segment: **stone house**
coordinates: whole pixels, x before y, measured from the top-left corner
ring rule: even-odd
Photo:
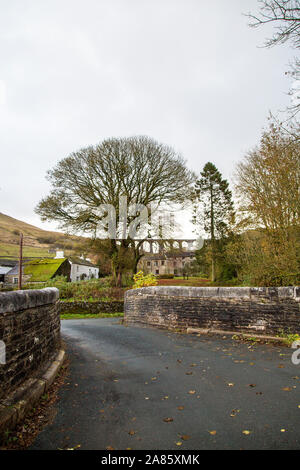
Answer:
[[[22,283],[31,282],[45,282],[50,280],[57,276],[61,275],[67,277],[67,280],[70,280],[71,265],[67,258],[57,259],[50,258],[46,259],[24,260],[22,267]],[[14,267],[5,274],[5,283],[11,285],[17,285],[19,280],[19,264],[17,263]]]
[[[0,262],[0,283],[4,283],[5,279],[5,275],[15,266],[16,266],[17,262],[16,260],[5,259],[1,259]]]
[[[22,273],[22,283],[31,282],[46,282],[57,276],[62,276],[66,277],[68,281],[75,282],[73,281],[88,280],[94,278],[98,278],[99,268],[96,266],[89,260],[74,257],[66,258],[63,251],[59,252],[56,252],[56,257],[30,260],[23,260]],[[14,262],[14,266],[7,269],[4,275],[5,284],[12,285],[17,285],[19,278],[19,267],[18,262]]]
[[[176,275],[181,276],[184,272],[184,267],[191,263],[195,258],[195,251],[181,251],[179,252],[153,253],[146,253],[141,259],[138,266],[138,270],[142,270],[145,274],[151,273],[155,275]]]

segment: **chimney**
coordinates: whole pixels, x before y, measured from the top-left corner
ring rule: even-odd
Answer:
[[[56,250],[56,254],[55,259],[60,259],[64,258],[64,251],[62,251]]]

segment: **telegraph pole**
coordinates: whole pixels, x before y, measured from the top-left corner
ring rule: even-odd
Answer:
[[[18,289],[21,290],[22,288],[22,271],[23,251],[23,234],[21,233],[20,232],[19,250],[19,272],[18,285]]]

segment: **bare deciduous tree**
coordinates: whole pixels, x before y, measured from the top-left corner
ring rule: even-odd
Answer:
[[[120,198],[125,197],[128,205],[139,204],[149,208],[151,204],[159,204],[183,200],[187,197],[190,185],[194,179],[193,173],[188,170],[182,158],[170,147],[159,143],[152,139],[145,136],[137,136],[128,138],[114,138],[108,139],[97,145],[82,149],[61,160],[54,169],[48,171],[48,178],[53,188],[49,196],[41,200],[36,209],[42,220],[55,220],[65,229],[82,230],[96,235],[99,224],[107,214],[99,213],[99,206],[111,204],[115,209],[116,225],[122,227],[122,223],[130,224],[140,215],[127,213],[127,221],[123,220],[119,205]],[[110,241],[109,252],[115,277],[119,286],[122,273],[128,264],[128,258],[133,252],[135,257],[139,257],[138,248],[128,233],[117,233],[115,238],[123,238],[120,244],[113,237]]]
[[[275,23],[275,31],[272,37],[266,41],[266,47],[271,47],[278,44],[282,44],[290,40],[295,49],[300,47],[300,0],[259,0],[260,8],[260,12],[257,16],[250,13],[247,15],[251,20],[250,27],[257,27],[269,23]]]
[[[300,0],[259,0],[260,12],[256,15],[249,13],[247,14],[251,21],[249,26],[255,28],[269,23],[274,24],[274,34],[265,43],[265,47],[270,47],[288,42],[296,49],[300,49]],[[298,84],[300,79],[300,61],[296,58],[290,69],[286,74],[290,76],[294,82],[289,93],[290,94],[292,103],[288,110],[292,119],[294,118],[300,109]]]

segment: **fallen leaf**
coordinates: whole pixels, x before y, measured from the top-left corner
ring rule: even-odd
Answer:
[[[187,393],[191,394],[195,394],[197,392],[195,390],[191,390]]]
[[[192,436],[186,435],[182,435],[181,438],[183,440],[189,440],[191,437]]]
[[[114,450],[114,448],[110,446],[108,446],[107,445],[106,450]]]
[[[234,383],[228,383],[227,385],[231,387],[234,386]]]
[[[193,372],[191,371],[187,372],[186,371],[186,375],[193,375]]]
[[[248,386],[253,388],[256,387],[256,384],[248,384]]]
[[[136,434],[136,432],[132,430],[131,430],[127,433],[132,436],[135,434]]]
[[[165,422],[169,422],[167,423],[172,422],[173,422],[173,418],[164,418],[163,421]]]
[[[245,430],[241,432],[245,435],[248,435],[252,432],[248,430]]]
[[[217,432],[214,430],[213,431],[209,431],[210,434],[212,435],[216,435]]]
[[[182,444],[182,442],[178,441],[180,442],[176,442],[177,447],[178,446],[181,446]]]
[[[178,406],[177,409],[181,411],[182,410],[185,408],[182,406]],[[300,409],[300,404],[299,407]]]
[[[290,391],[293,389],[290,387],[285,387],[281,389],[284,391]]]
[[[283,432],[287,432],[286,431],[285,429],[281,429],[282,434]]]

